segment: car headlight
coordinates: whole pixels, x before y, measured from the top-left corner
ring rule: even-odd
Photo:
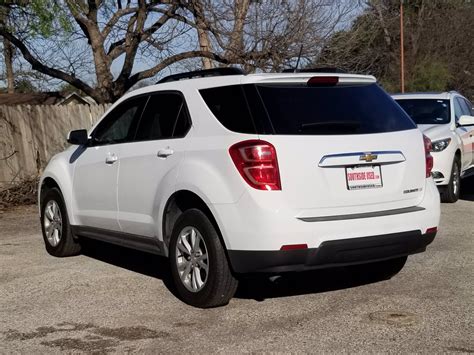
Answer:
[[[432,143],[432,151],[435,152],[439,152],[444,150],[447,148],[451,141],[451,138],[447,138],[445,139],[434,141]]]

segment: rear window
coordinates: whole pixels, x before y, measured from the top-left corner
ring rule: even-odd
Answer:
[[[406,111],[416,124],[445,124],[450,122],[450,109],[449,100],[429,99],[397,99],[398,104]]]
[[[258,85],[230,86],[201,90],[201,94],[211,110],[219,121],[230,130],[241,133],[277,134],[282,135],[335,135],[380,133],[412,129],[416,127],[408,116],[376,83],[367,85],[361,85],[325,87]],[[217,111],[216,106],[220,107]]]

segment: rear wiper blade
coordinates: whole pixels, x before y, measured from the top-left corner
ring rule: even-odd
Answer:
[[[304,123],[299,126],[303,129],[308,128],[324,126],[351,126],[356,127],[360,126],[360,122],[356,121],[320,121],[322,122],[318,122]]]
[[[317,122],[305,123],[301,124],[299,128],[302,132],[302,130],[314,129],[332,127],[356,128],[360,127],[360,122],[356,121],[320,121],[322,122]]]

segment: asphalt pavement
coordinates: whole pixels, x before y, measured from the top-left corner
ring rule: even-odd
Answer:
[[[276,278],[253,278],[242,281],[235,298],[226,307],[202,310],[185,305],[174,296],[166,260],[150,255],[96,242],[89,243],[84,255],[68,258],[55,258],[47,254],[44,248],[36,209],[32,206],[0,212],[0,353],[97,353],[256,352],[309,352],[313,353],[370,352],[473,353],[474,346],[474,179],[464,180],[462,199],[454,204],[443,204],[440,231],[425,253],[411,256],[402,271],[390,280],[376,282],[369,277],[355,277],[352,269],[330,270],[288,275]]]

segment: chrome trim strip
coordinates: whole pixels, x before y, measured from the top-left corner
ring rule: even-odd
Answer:
[[[333,158],[350,157],[355,156],[359,157],[368,153],[369,153],[380,156],[385,155],[393,154],[397,154],[401,155],[402,158],[403,156],[403,160],[393,161],[393,163],[396,162],[404,161],[407,159],[401,151],[367,151],[363,152],[359,152],[345,153],[326,155],[322,157],[317,166],[321,166],[326,159]]]
[[[425,210],[425,208],[416,206],[411,206],[413,207],[402,208],[383,211],[379,211],[373,212],[352,214],[342,215],[329,216],[317,217],[296,217],[300,220],[306,222],[316,222],[335,221],[355,219],[368,218],[386,216],[400,214],[416,212]]]

